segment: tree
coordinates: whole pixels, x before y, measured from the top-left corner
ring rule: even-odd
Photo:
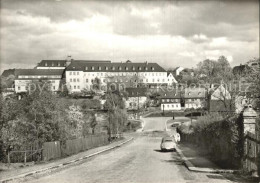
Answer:
[[[106,102],[104,105],[104,106],[108,111],[108,131],[109,137],[111,140],[112,134],[118,134],[121,132],[122,132],[123,127],[127,119],[127,114],[125,106],[124,96],[128,94],[125,94],[127,93],[116,91],[112,92],[108,92],[106,96]]]

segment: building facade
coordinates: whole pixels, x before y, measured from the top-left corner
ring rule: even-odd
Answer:
[[[85,62],[81,62],[75,61],[70,64],[66,69],[66,83],[70,93],[79,92],[84,89],[92,90],[90,89],[98,78],[100,86],[106,88],[108,82],[121,83],[126,85],[125,89],[131,84],[136,84],[136,86],[144,86],[149,87],[159,85],[170,85],[176,82],[175,78],[164,69],[156,63],[135,63],[129,62],[121,63],[101,61]]]
[[[126,108],[130,110],[136,110],[141,108],[145,106],[144,105],[147,99],[146,92],[147,92],[147,88],[126,88],[125,90],[128,94],[128,99],[126,101]]]
[[[16,69],[15,74],[15,92],[18,93],[26,92],[29,90],[30,84],[31,84],[35,81],[44,81],[49,83],[50,85],[50,89],[55,92],[59,91],[63,73],[64,71],[61,69],[50,69],[52,70],[44,69]],[[31,86],[34,87],[39,87],[37,86]]]
[[[173,90],[175,91],[169,91],[161,92],[160,101],[161,99],[161,110],[166,111],[182,110],[181,109],[181,92],[177,90]]]
[[[185,104],[185,108],[194,108],[194,109],[206,107],[206,92],[205,88],[185,88],[184,96]]]

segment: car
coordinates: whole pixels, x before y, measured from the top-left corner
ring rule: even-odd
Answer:
[[[177,127],[181,125],[181,122],[175,122],[170,126],[173,127]]]
[[[161,143],[160,148],[161,146],[161,151],[168,151],[173,150],[171,151],[176,151],[176,143],[174,138],[172,137],[163,137]]]

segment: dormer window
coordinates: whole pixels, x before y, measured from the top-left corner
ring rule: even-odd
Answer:
[[[167,96],[167,94],[164,94],[164,96]]]
[[[108,70],[108,67],[106,65],[105,70]]]
[[[192,94],[190,93],[189,91],[188,95]]]
[[[140,70],[141,70],[141,67],[137,68]]]
[[[132,70],[135,70],[135,67],[133,66]]]
[[[145,70],[148,70],[147,66],[146,68],[145,66]]]
[[[128,67],[125,67],[125,70],[128,70]]]
[[[88,67],[86,65],[85,70],[88,70]]]
[[[54,66],[54,63],[52,63],[52,66]]]
[[[45,67],[46,66],[49,64],[45,63]]]
[[[113,65],[112,70],[115,70],[115,67]]]
[[[154,70],[154,67],[151,67],[151,70]]]
[[[91,69],[94,70],[94,66],[92,66]]]
[[[121,66],[119,66],[118,69],[121,70],[122,70]]]
[[[58,63],[58,66],[60,66],[60,63]]]
[[[98,70],[101,70],[101,67],[99,65]]]

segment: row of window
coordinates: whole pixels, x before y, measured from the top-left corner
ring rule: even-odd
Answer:
[[[80,86],[78,85],[71,86],[70,84],[70,89],[80,89]]]
[[[163,104],[163,107],[166,108],[171,108],[169,107],[173,108],[176,107],[176,108],[180,107],[180,104]]]
[[[180,99],[162,99],[162,102],[180,102]]]
[[[21,91],[21,86],[18,86],[17,89],[19,91]],[[57,88],[54,86],[52,86],[52,89],[55,90]],[[28,86],[25,86],[25,90],[28,90]]]
[[[32,75],[28,76],[24,75],[20,75],[20,76],[17,77],[20,78],[61,78],[61,76],[57,75],[56,76],[54,75],[50,76],[52,75],[41,75],[43,76]]]
[[[110,82],[128,82],[133,83],[131,82],[136,82],[139,80],[128,80],[118,79],[112,80],[112,79],[108,81]],[[70,82],[80,82],[80,79],[78,78],[70,78]],[[147,82],[148,84],[149,80],[150,79],[145,79],[144,81],[144,79],[140,79],[139,82],[144,83],[142,82]],[[158,83],[163,82],[165,82],[165,79],[159,80],[161,79],[157,79],[157,81]],[[151,82],[156,82],[155,78],[154,80],[153,78]],[[105,79],[103,79],[104,84],[107,80]],[[86,79],[87,84],[89,81],[89,79]],[[95,81],[93,80],[95,79],[91,79],[91,82]],[[170,79],[168,79],[168,82],[170,82]],[[172,79],[172,82],[174,82],[174,79]]]
[[[127,72],[110,72],[106,73],[100,72],[101,73],[97,72],[99,73],[94,74],[96,73],[88,73],[87,75],[89,76],[93,75],[91,76],[137,76],[137,74],[138,73],[131,72],[125,73]],[[151,72],[153,73],[139,73],[138,75],[141,76],[164,76],[165,74],[166,73],[158,72],[160,73],[156,72],[157,73]],[[79,75],[79,71],[71,71],[70,70],[69,75]],[[86,72],[85,74],[84,72],[84,76],[86,76]]]
[[[142,70],[146,70],[147,72],[148,68],[149,67],[142,67],[144,68],[140,67],[137,67],[137,68],[134,66],[130,67],[125,67],[125,71],[126,70],[132,69],[134,72],[136,69],[140,71]],[[95,67],[94,66],[90,67],[90,68],[86,66],[85,69],[86,70],[95,70]],[[103,67],[99,66],[98,65],[97,70],[102,70],[102,68]],[[115,70],[116,68],[117,67],[113,66],[112,65],[111,70]],[[119,65],[118,70],[122,70],[123,68],[124,67],[120,66]],[[107,66],[104,67],[105,70],[109,70],[109,67]],[[153,70],[156,68],[152,67],[149,69]]]
[[[53,63],[52,62],[51,66],[54,67],[56,65]],[[61,66],[61,63],[58,63],[57,65],[58,67]],[[45,63],[46,68],[48,65],[48,63]],[[62,65],[65,66],[66,66],[66,64],[66,63]],[[50,65],[49,65],[49,66],[50,66]]]

